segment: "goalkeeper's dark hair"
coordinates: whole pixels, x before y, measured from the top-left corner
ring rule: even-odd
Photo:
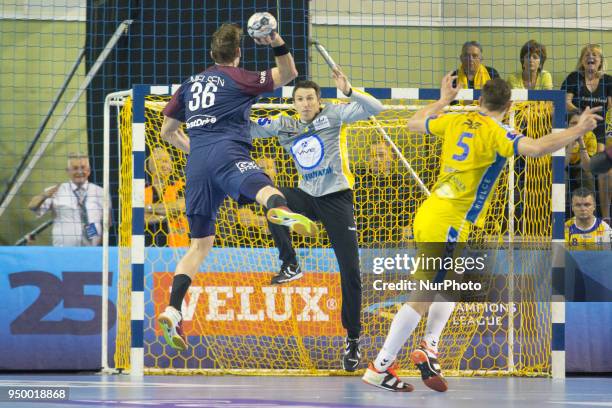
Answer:
[[[238,49],[240,45],[242,33],[242,29],[236,24],[225,23],[213,33],[211,45],[211,52],[213,60],[217,63],[224,64],[231,63],[238,55]]]
[[[292,97],[295,97],[295,94],[297,90],[301,88],[308,89],[314,89],[318,98],[320,99],[321,97],[321,88],[316,82],[308,80],[302,80],[297,82],[294,88],[292,93]]]
[[[585,198],[590,196],[592,197],[594,202],[596,201],[595,193],[591,190],[587,188],[583,187],[580,187],[573,191],[571,195],[572,199],[575,197]]]
[[[481,91],[482,101],[483,106],[490,111],[500,112],[504,110],[511,98],[511,89],[508,83],[504,80],[500,78],[495,78],[486,82]]]

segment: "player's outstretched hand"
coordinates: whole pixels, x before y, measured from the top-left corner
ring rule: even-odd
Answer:
[[[259,45],[268,45],[275,46],[280,45],[284,42],[283,41],[280,35],[276,31],[272,31],[270,34],[264,37],[258,37],[260,38],[253,37],[255,43]]]
[[[440,99],[448,104],[455,100],[457,95],[461,88],[461,87],[456,80],[457,76],[453,76],[450,72],[444,76],[442,80],[440,89],[441,93]]]
[[[597,121],[603,120],[603,117],[596,113],[602,110],[601,106],[593,108],[587,107],[580,116],[576,127],[579,127],[583,133],[585,133],[594,130],[597,126]]]
[[[338,66],[334,66],[336,67],[332,70],[332,76],[335,80],[336,86],[343,94],[347,95],[351,89],[351,85],[346,75],[342,72]]]

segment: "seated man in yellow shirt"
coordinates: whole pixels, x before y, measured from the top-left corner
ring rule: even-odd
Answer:
[[[580,188],[573,192],[572,197],[571,204],[574,217],[567,221],[565,225],[565,240],[570,250],[582,249],[597,250],[611,250],[611,244],[612,230],[608,224],[600,218],[595,216],[595,196],[593,191],[585,188]]]

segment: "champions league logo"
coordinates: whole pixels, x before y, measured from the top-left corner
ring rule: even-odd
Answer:
[[[315,168],[321,161],[324,155],[324,147],[320,138],[316,134],[303,137],[295,141],[291,147],[291,152],[296,161],[302,168],[307,170]]]

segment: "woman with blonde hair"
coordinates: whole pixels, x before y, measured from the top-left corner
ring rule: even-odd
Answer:
[[[566,100],[568,111],[582,110],[587,107],[602,106],[601,116],[606,118],[607,110],[612,109],[612,76],[605,73],[606,63],[602,48],[596,44],[587,44],[582,48],[580,57],[575,71],[568,75],[562,85],[561,89],[567,92]],[[599,192],[602,218],[610,218],[610,203],[612,199],[612,187],[610,183],[612,175],[609,173],[599,176]],[[599,122],[594,132],[597,138],[598,152],[604,151],[606,143],[606,120]]]

